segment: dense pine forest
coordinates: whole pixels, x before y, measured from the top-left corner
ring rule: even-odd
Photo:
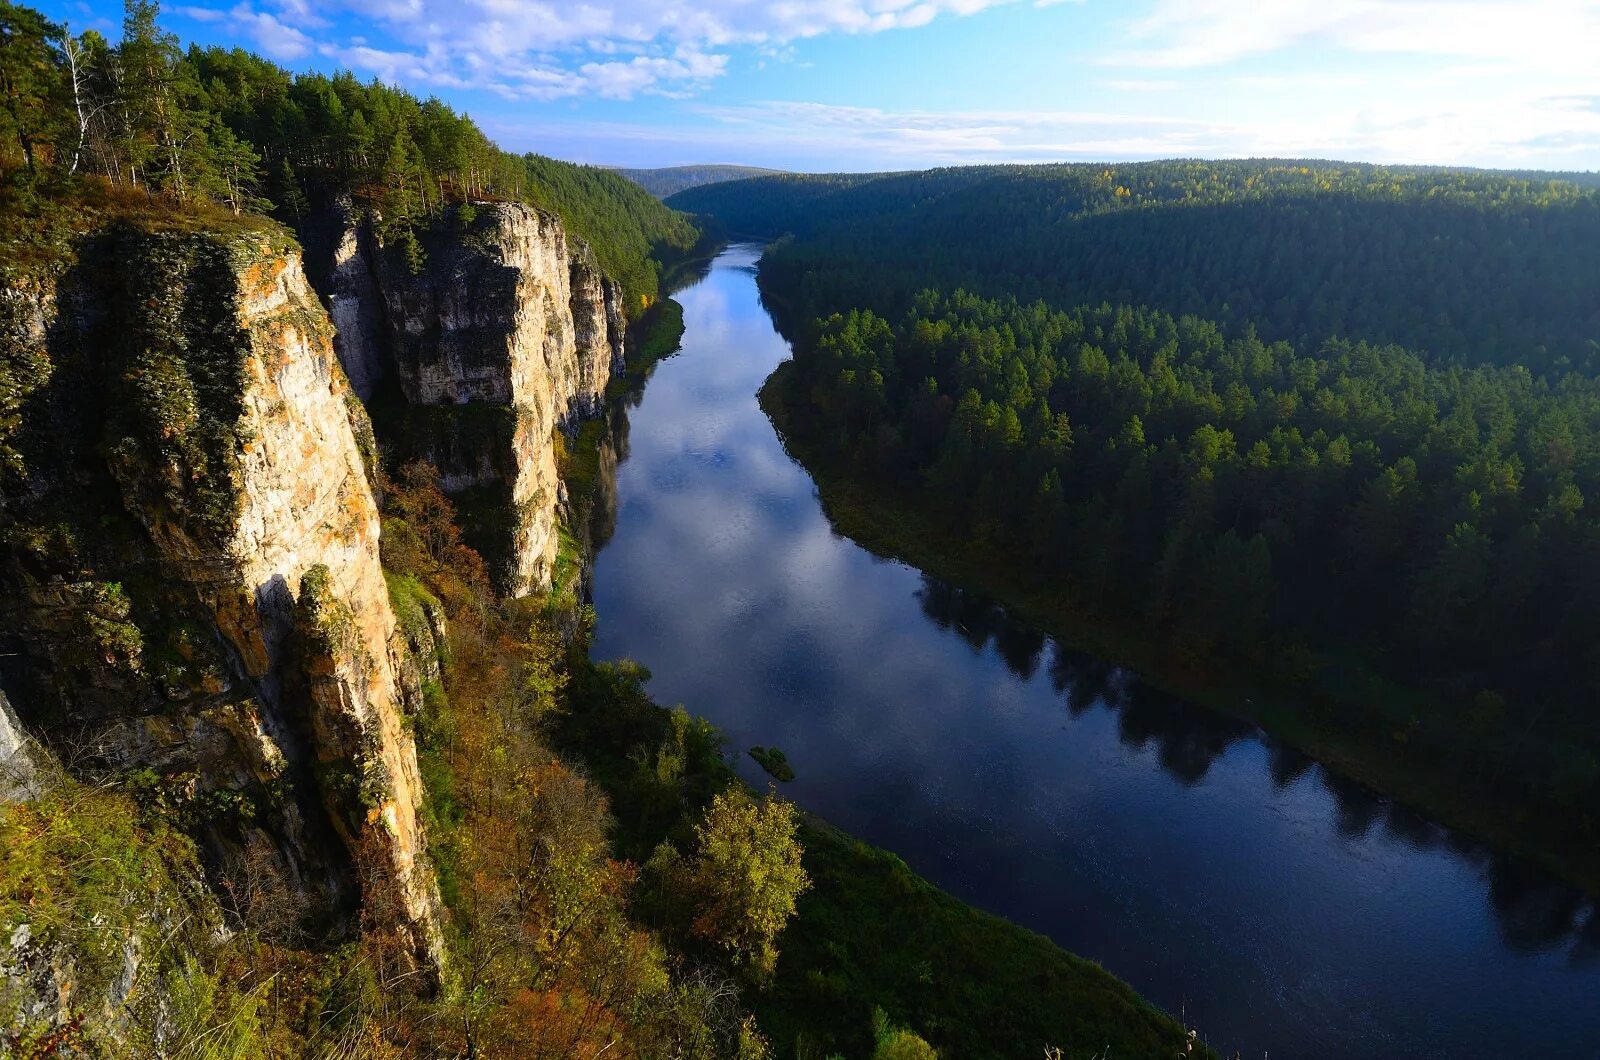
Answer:
[[[1264,673],[1317,710],[1316,724],[1439,769],[1463,798],[1510,791],[1559,813],[1585,844],[1600,821],[1600,719],[1594,711],[1600,558],[1600,388],[1594,283],[1600,272],[1600,197],[1578,185],[1542,176],[1308,164],[1180,162],[1130,166],[975,169],[876,178],[772,178],[697,189],[673,202],[712,211],[730,230],[798,234],[771,247],[762,263],[763,288],[800,337],[798,356],[773,385],[782,424],[830,468],[916,502],[926,518],[998,568],[1022,567],[1089,613],[1114,613],[1170,644],[1196,668]]]
[[[691,253],[702,234],[691,222],[613,171],[502,151],[471,121],[434,97],[426,100],[376,81],[362,83],[349,73],[296,75],[243,49],[181,47],[177,37],[159,26],[157,4],[145,0],[129,4],[121,41],[114,46],[94,30],[74,35],[28,8],[8,3],[0,8],[6,74],[0,132],[0,166],[7,174],[5,210],[41,213],[80,177],[98,176],[117,189],[145,192],[178,205],[215,204],[233,212],[266,212],[293,226],[335,194],[350,194],[384,232],[414,255],[422,253],[415,233],[447,205],[471,199],[524,201],[551,211],[593,246],[602,266],[635,300],[655,298],[659,269]]]
[[[1068,306],[1086,303],[1140,304],[1208,318],[1235,332],[1252,326],[1263,339],[1313,344],[1334,336],[1405,345],[1439,360],[1525,364],[1532,370],[1600,369],[1600,311],[1591,295],[1600,264],[1600,194],[1558,176],[1308,162],[1176,162],[1111,166],[973,167],[884,176],[778,176],[691,189],[670,200],[678,209],[714,215],[733,232],[772,237],[793,233],[801,241],[772,258],[767,275],[788,289],[807,273],[808,295],[821,304],[871,306],[898,316],[926,286]]]
[[[778,174],[782,171],[755,167],[731,165],[687,165],[652,169],[620,168],[616,171],[658,197],[665,198],[684,190],[718,182]]]

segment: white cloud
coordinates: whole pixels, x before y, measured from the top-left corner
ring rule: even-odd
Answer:
[[[1133,46],[1106,54],[1105,65],[1174,68],[1216,66],[1305,44],[1354,52],[1473,57],[1515,64],[1547,74],[1554,71],[1577,73],[1592,69],[1600,48],[1600,3],[1590,0],[1274,0],[1158,0],[1149,14],[1128,24]]]
[[[1109,24],[1109,38],[1093,38],[1090,63],[1106,76],[1084,82],[1116,95],[1116,114],[1072,110],[977,110],[953,113],[773,103],[695,109],[699,126],[648,130],[619,126],[565,127],[566,142],[602,134],[681,147],[683,157],[763,151],[791,166],[808,151],[861,168],[986,160],[1276,154],[1488,164],[1599,158],[1600,0],[1141,0],[1131,12],[1105,5],[1083,11],[1084,21]],[[727,75],[736,54],[754,64],[799,62],[796,44],[824,34],[869,34],[920,26],[1009,4],[1041,7],[1080,0],[220,0],[225,6],[176,9],[191,17],[227,24],[271,56],[287,63],[314,52],[355,70],[422,90],[477,89],[517,102],[693,96]],[[507,146],[533,146],[540,142],[519,136]],[[1042,89],[1031,98],[1069,100]]]
[[[699,90],[726,70],[730,49],[747,45],[768,59],[793,60],[792,42],[831,33],[864,34],[923,26],[940,17],[968,15],[1015,0],[539,0],[269,0],[276,14],[242,4],[229,11],[199,7],[179,8],[178,12],[203,21],[229,21],[271,56],[288,61],[309,54],[314,44],[306,31],[325,29],[340,13],[370,22],[389,39],[385,48],[319,33],[316,51],[365,73],[424,86],[481,88],[512,98],[547,100],[586,95],[623,100],[641,94],[685,95]]]
[[[278,61],[288,62],[304,58],[313,52],[313,41],[303,30],[272,13],[255,10],[246,2],[225,10],[191,6],[180,6],[173,9],[174,13],[200,22],[226,25],[235,33],[248,39],[267,56]],[[302,0],[286,0],[277,6],[289,17],[309,27],[320,24],[316,16],[303,6]]]
[[[1177,90],[1180,86],[1180,82],[1173,80],[1135,79],[1106,79],[1098,82],[1100,86],[1118,92],[1165,92]]]
[[[754,162],[809,154],[844,159],[848,168],[895,168],[991,161],[1053,161],[1182,157],[1319,157],[1464,164],[1560,164],[1563,158],[1600,154],[1600,107],[1595,96],[1554,97],[1531,94],[1508,96],[1494,103],[1435,110],[1407,102],[1353,108],[1321,116],[1314,122],[1261,122],[1193,119],[1179,115],[1067,110],[905,111],[787,102],[695,107],[712,127],[682,131],[682,137],[713,149],[734,150]],[[673,131],[613,128],[607,135],[667,143],[680,134]]]

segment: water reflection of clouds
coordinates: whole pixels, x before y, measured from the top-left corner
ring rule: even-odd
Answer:
[[[779,744],[800,773],[788,790],[805,806],[892,849],[951,889],[1100,959],[1168,1008],[1183,1004],[1219,1044],[1291,1055],[1518,1055],[1537,1041],[1558,1054],[1600,1039],[1595,959],[1600,939],[1592,904],[1540,874],[1508,864],[1263,737],[1251,726],[1166,696],[1123,671],[1048,641],[989,602],[868,554],[833,533],[806,476],[783,452],[752,395],[787,350],[755,300],[748,272],[719,267],[686,296],[686,348],[651,379],[647,399],[614,431],[631,453],[620,469],[618,533],[600,559],[596,585],[600,655],[633,655],[652,669],[657,698],[685,702],[723,726],[738,747]],[[741,755],[748,777],[765,780]]]

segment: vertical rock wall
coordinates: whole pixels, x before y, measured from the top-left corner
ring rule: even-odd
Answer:
[[[227,609],[218,608],[219,624],[269,698],[284,699],[297,676],[306,683],[314,751],[321,766],[351,767],[365,776],[360,806],[336,805],[340,797],[325,791],[335,824],[351,842],[366,823],[396,883],[406,918],[417,926],[418,948],[436,949],[434,884],[430,873],[418,867],[424,844],[416,814],[422,800],[414,743],[403,722],[405,705],[400,676],[406,647],[393,615],[379,556],[379,518],[358,439],[365,420],[334,355],[331,329],[305,277],[298,254],[259,257],[242,272],[240,318],[251,339],[244,404],[239,517],[226,548],[238,566],[239,584],[253,596],[254,613],[243,611],[238,626],[229,626]],[[307,602],[339,612],[342,637],[332,644],[306,622]]]
[[[52,381],[24,410],[22,472],[6,481],[11,534],[5,557],[0,618],[53,702],[39,705],[38,722],[103,770],[148,770],[196,808],[249,804],[235,819],[197,816],[202,837],[219,857],[267,842],[296,900],[313,909],[338,908],[350,895],[357,857],[390,879],[419,959],[439,960],[435,888],[417,815],[422,793],[404,711],[415,695],[379,560],[379,519],[362,447],[371,430],[334,354],[332,328],[301,267],[299,252],[279,229],[264,226],[223,236],[123,230],[86,241],[82,263],[59,278],[59,305],[40,336]]]
[[[625,325],[620,288],[601,273],[587,245],[569,236],[555,216],[521,204],[478,204],[468,224],[451,223],[425,235],[426,265],[415,275],[395,254],[382,252],[345,211],[337,215],[329,298],[341,326],[338,352],[351,378],[376,379],[391,373],[409,414],[395,441],[438,466],[449,490],[493,493],[497,509],[495,553],[501,589],[517,596],[549,585],[558,547],[555,525],[561,489],[555,461],[554,433],[600,411],[606,385],[623,360]],[[366,326],[381,317],[387,347],[379,365]],[[365,269],[347,250],[366,248]],[[361,277],[375,278],[377,290],[368,292]],[[378,295],[381,307],[365,304]]]
[[[36,752],[4,693],[0,689],[0,803],[30,798],[35,791],[37,764],[34,757]]]
[[[352,388],[362,400],[371,400],[388,373],[382,299],[372,269],[373,251],[370,234],[356,224],[353,208],[344,200],[335,204],[332,229],[336,241],[329,249],[331,260],[325,283],[328,309],[335,331],[335,349]]]

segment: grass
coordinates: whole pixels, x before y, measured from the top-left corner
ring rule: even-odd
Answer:
[[[773,982],[747,998],[780,1057],[870,1056],[873,1048],[875,1008],[934,1044],[945,1059],[1041,1056],[1046,1045],[1062,1048],[1064,1058],[1096,1056],[1110,1047],[1112,1057],[1176,1056],[1184,1039],[1184,1028],[1098,965],[1068,953],[1046,938],[964,903],[915,874],[900,858],[811,818],[803,826],[804,865],[814,885],[799,901],[797,915],[778,940],[780,956]],[[721,754],[720,735],[706,722],[652,703],[642,685],[648,673],[630,664],[596,664],[583,660],[568,685],[573,707],[556,722],[555,745],[583,763],[586,773],[607,792],[616,822],[614,841],[621,856],[640,861],[666,837],[681,838],[716,792],[738,781]]]
[[[805,439],[804,425],[791,414],[788,364],[779,367],[760,392],[761,403],[789,451],[810,472],[833,528],[876,554],[902,560],[944,581],[979,592],[1003,603],[1012,614],[1073,648],[1138,672],[1148,684],[1216,711],[1254,723],[1343,776],[1412,807],[1450,827],[1475,836],[1498,849],[1534,862],[1592,894],[1600,894],[1600,854],[1585,823],[1538,803],[1471,786],[1451,770],[1413,752],[1384,725],[1373,723],[1374,700],[1401,709],[1412,692],[1372,680],[1350,683],[1343,698],[1334,687],[1310,688],[1231,660],[1226,667],[1195,659],[1180,646],[1118,616],[1091,610],[1059,584],[1046,584],[1026,560],[952,536],[930,519],[919,496],[855,478]]]
[[[284,247],[294,242],[285,228],[260,215],[237,214],[204,200],[180,204],[140,189],[114,185],[97,177],[85,177],[69,184],[30,186],[15,179],[0,182],[0,272],[9,282],[19,277],[49,272],[69,264],[82,237],[114,223],[124,223],[145,231],[197,234],[224,238],[234,235],[251,239],[264,238]]]
[[[613,377],[608,387],[608,400],[641,387],[657,363],[678,352],[685,328],[682,305],[670,298],[665,298],[653,304],[631,325],[626,351],[626,374]]]
[[[1047,1046],[1061,1048],[1063,1058],[1175,1056],[1181,1051],[1185,1031],[1167,1016],[1097,964],[1068,953],[1044,937],[965,904],[916,875],[901,859],[814,819],[803,825],[804,866],[814,885],[799,901],[798,914],[780,940],[782,952],[772,988],[755,1000],[757,1013],[781,1056],[871,1055],[874,1008],[882,1009],[894,1023],[910,1027],[938,1049],[945,1059],[1042,1057]]]

